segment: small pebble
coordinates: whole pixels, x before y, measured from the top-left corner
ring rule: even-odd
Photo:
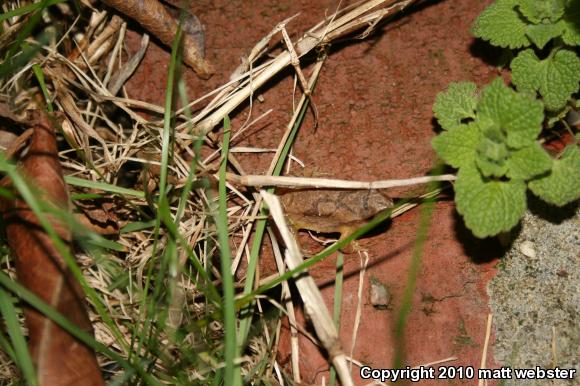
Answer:
[[[391,300],[391,297],[387,288],[385,285],[375,280],[371,280],[370,295],[370,301],[373,306],[378,309],[387,309],[389,304]]]
[[[519,249],[521,253],[530,258],[535,258],[536,256],[536,252],[534,246],[534,244],[530,241],[526,240],[520,244]]]

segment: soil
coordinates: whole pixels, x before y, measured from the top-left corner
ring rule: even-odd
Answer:
[[[431,111],[435,96],[453,81],[469,80],[483,86],[499,75],[494,65],[486,61],[491,49],[484,43],[476,42],[469,33],[472,22],[490,1],[471,0],[423,2],[378,29],[365,40],[351,40],[332,46],[314,94],[319,126],[313,128],[313,115],[309,114],[296,139],[293,153],[306,167],[293,163],[289,175],[311,175],[354,180],[383,180],[423,176],[435,165],[436,157],[429,143],[438,130]],[[478,240],[471,236],[456,213],[452,199],[436,203],[422,257],[422,262],[404,335],[405,365],[415,366],[454,357],[447,365],[480,367],[489,311],[485,287],[496,271],[497,258],[504,253],[494,239]],[[415,209],[397,218],[391,223],[358,242],[369,258],[364,277],[362,300],[358,300],[359,275],[364,254],[352,253],[345,257],[345,282],[342,303],[341,336],[343,347],[355,359],[374,368],[392,368],[395,348],[394,329],[402,298],[420,219],[420,210]],[[287,28],[294,39],[336,9],[337,1],[303,1],[281,0],[243,1],[205,0],[193,2],[193,10],[206,27],[206,53],[218,72],[209,80],[198,79],[190,70],[185,74],[191,98],[198,97],[225,83],[244,55],[280,21],[300,12]],[[275,148],[292,114],[293,71],[289,69],[260,91],[263,102],[256,101],[251,112],[248,108],[240,109],[232,118],[234,132],[245,122],[249,113],[253,119],[271,108],[272,113],[245,133],[234,145],[267,148]],[[169,54],[167,49],[154,45],[149,48],[143,64],[128,84],[130,97],[163,105]],[[321,384],[323,376],[328,383],[328,364],[318,348],[305,338],[300,337],[302,382]],[[321,287],[328,306],[332,307],[336,255],[315,266],[311,272]],[[264,174],[270,162],[271,154],[237,154],[246,173]],[[370,301],[371,278],[386,285],[392,301],[386,308],[374,308]],[[279,348],[279,360],[289,373],[289,334],[286,330]],[[462,380],[457,378],[445,381],[422,381],[421,385],[442,384],[474,384],[475,380]],[[422,188],[390,192],[395,198],[420,192]],[[352,333],[358,304],[362,309],[358,331]],[[318,245],[303,233],[300,241],[315,249]],[[369,383],[358,377],[359,371],[354,367],[355,382],[360,385]],[[132,34],[133,50],[138,46],[139,35]],[[266,270],[273,265],[265,260],[262,269]]]

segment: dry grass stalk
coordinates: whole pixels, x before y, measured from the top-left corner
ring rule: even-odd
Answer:
[[[316,284],[311,276],[304,273],[295,278],[296,285],[303,300],[306,314],[308,315],[321,342],[328,354],[329,358],[336,370],[343,385],[348,386],[354,385],[347,366],[346,357],[344,353],[333,321]],[[285,262],[289,269],[294,269],[304,262],[297,243],[287,225],[283,211],[279,200],[276,196],[265,191],[261,191],[260,194],[265,201],[287,247],[285,254]]]
[[[294,310],[294,306],[291,295],[288,283],[285,280],[282,284],[282,295],[281,300],[286,306],[286,311],[290,328],[291,350],[291,359],[292,375],[295,382],[300,383],[301,379],[299,361],[299,348],[298,331],[296,317]],[[283,275],[286,271],[281,249],[271,228],[268,228],[268,233],[272,244],[279,275]]]
[[[381,19],[412,4],[415,0],[376,0],[366,2],[346,14],[341,10],[330,18],[328,25],[320,24],[309,30],[303,37],[293,44],[297,57],[301,57],[317,47],[321,47],[365,25],[369,25],[370,19],[360,17],[378,6],[386,7],[378,12],[373,12],[374,26]],[[197,115],[193,120],[198,133],[208,133],[227,115],[253,94],[255,90],[259,88],[283,69],[292,63],[293,55],[291,51],[285,51],[274,59],[263,69],[247,74],[249,78],[236,90],[218,100],[210,102],[217,107],[208,117],[206,111]]]
[[[480,369],[487,369],[487,355],[488,349],[491,333],[493,317],[493,313],[489,313],[488,316],[486,326],[486,330],[483,349],[482,348],[482,353],[480,365]],[[486,384],[486,382],[483,378],[478,381],[478,386],[482,386]]]
[[[240,176],[233,174],[228,174],[227,177],[230,182],[244,186],[257,187],[273,186],[278,187],[304,187],[325,188],[348,189],[383,189],[420,184],[425,184],[437,181],[454,181],[456,176],[450,174],[446,175],[418,177],[406,179],[375,181],[368,182],[362,181],[342,180],[336,179],[283,176],[251,175]]]
[[[352,338],[350,350],[350,357],[353,357],[354,350],[356,345],[358,331],[360,324],[362,314],[363,298],[363,291],[365,275],[369,260],[368,252],[362,252],[364,256],[361,256],[361,252],[359,252],[360,263],[359,278],[359,282],[357,294],[357,304],[354,323],[353,322]],[[352,371],[352,362],[350,362],[349,371]]]

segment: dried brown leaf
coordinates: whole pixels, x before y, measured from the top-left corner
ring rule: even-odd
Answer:
[[[41,226],[37,217],[23,200],[17,199],[3,204],[6,209],[4,213],[8,242],[16,257],[16,268],[18,279],[22,284],[71,321],[85,331],[92,332],[92,327],[84,306],[84,298],[82,290],[49,237]],[[29,334],[29,348],[41,385],[59,386],[64,385],[103,385],[104,383],[94,352],[44,315],[27,306],[24,311]],[[57,147],[54,131],[47,117],[43,116],[34,123],[28,149],[19,164],[20,170],[31,186],[41,192],[43,201],[51,203],[62,209],[68,210],[68,195],[57,153]],[[49,216],[51,223],[64,242],[71,243],[71,231],[57,220]]]
[[[94,199],[86,201],[76,201],[75,206],[81,213],[75,213],[78,220],[88,229],[102,235],[111,235],[118,234],[121,226],[125,223],[120,220],[115,209],[115,204],[112,200],[106,199]]]
[[[169,47],[171,46],[177,30],[178,24],[177,22],[163,5],[158,0],[103,0],[105,3],[137,21],[146,29],[154,35],[163,43]],[[203,58],[203,53],[195,36],[191,33],[187,33],[187,28],[184,28],[183,40],[184,54],[184,62],[192,68],[201,78],[209,78],[214,72],[213,66],[208,61]]]

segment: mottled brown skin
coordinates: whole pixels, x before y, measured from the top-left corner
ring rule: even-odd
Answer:
[[[286,190],[279,193],[289,222],[295,231],[302,229],[323,233],[339,233],[343,239],[365,224],[380,212],[393,207],[393,201],[387,196],[376,190],[353,190],[331,189],[319,189],[310,188],[306,189]]]

